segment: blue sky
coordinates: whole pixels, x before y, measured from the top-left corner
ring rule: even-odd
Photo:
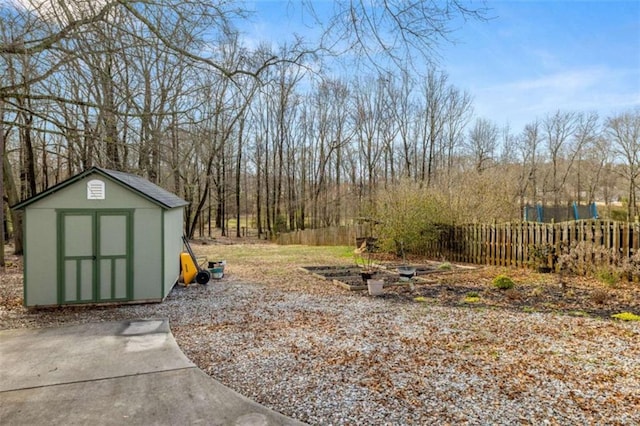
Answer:
[[[477,115],[491,119],[500,124],[511,123],[515,130],[535,119],[557,110],[596,111],[605,116],[635,107],[640,107],[640,1],[493,1],[489,3],[496,18],[484,23],[472,22],[456,33],[460,43],[444,47],[442,65],[457,86],[467,89],[474,96]]]
[[[640,1],[600,0],[537,0],[488,0],[487,5],[491,8],[489,15],[493,18],[486,22],[465,22],[452,36],[456,43],[441,45],[439,67],[449,74],[451,83],[473,95],[476,115],[492,120],[499,125],[510,124],[513,131],[518,132],[527,123],[559,109],[565,111],[596,111],[603,117],[640,106]],[[300,7],[293,1],[260,1],[254,2],[256,13],[247,34],[250,39],[270,39],[275,42],[283,42],[295,31],[311,39],[317,29],[308,27],[312,20],[303,21]],[[331,1],[315,2],[319,9],[331,9]]]

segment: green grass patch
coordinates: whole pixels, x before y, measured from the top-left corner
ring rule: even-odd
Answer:
[[[445,262],[445,263],[440,264],[437,269],[443,271],[448,271],[452,270],[452,266],[449,262]]]
[[[316,246],[294,245],[279,245],[271,243],[255,243],[243,244],[241,239],[238,244],[221,245],[217,244],[202,245],[198,244],[191,244],[196,256],[205,256],[209,259],[226,260],[229,266],[241,266],[245,264],[252,266],[262,265],[266,268],[272,267],[277,268],[286,268],[292,265],[354,265],[353,254],[353,247],[345,246]]]
[[[610,287],[615,287],[620,281],[620,274],[616,272],[609,269],[602,269],[597,271],[596,275],[598,280]]]
[[[588,317],[590,316],[587,312],[579,310],[574,310],[568,312],[569,315],[579,317]]]

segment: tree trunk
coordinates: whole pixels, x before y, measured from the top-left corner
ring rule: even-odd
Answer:
[[[23,127],[20,132],[22,141],[24,157],[23,156],[24,161],[22,165],[21,175],[22,185],[22,197],[29,198],[37,193],[37,188],[35,168],[35,156],[31,134],[33,117],[28,113],[23,111],[20,115],[23,121]]]
[[[243,141],[244,123],[245,123],[244,119],[240,119],[240,124],[238,138],[237,154],[236,158],[235,179],[235,196],[236,218],[236,237],[239,238],[241,237],[241,202],[240,204],[241,196],[241,175],[242,157]]]
[[[263,178],[262,171],[262,153],[259,140],[256,146],[256,200],[255,204],[256,212],[256,223],[258,238],[261,238],[263,233],[262,220],[262,199],[261,194]]]
[[[210,188],[211,172],[214,156],[215,155],[211,154],[208,160],[207,164],[205,180],[205,186],[199,200],[199,202],[195,210],[193,219],[191,220],[191,224],[188,228],[188,238],[191,239],[195,233],[196,228],[199,222],[203,208],[207,200]]]
[[[4,100],[0,97],[0,228],[0,267],[4,268],[5,264],[4,250],[5,242],[5,220],[4,207],[5,203],[4,190],[4,166],[5,150],[4,125],[3,127],[4,119]]]
[[[263,173],[265,184],[265,206],[266,228],[267,238],[269,238],[272,231],[271,211],[270,207],[271,207],[270,201],[272,197],[271,198],[270,190],[269,161],[268,138],[268,133],[265,142],[264,165],[264,169]]]
[[[6,155],[3,155],[3,170],[4,174],[3,183],[4,188],[8,205],[13,205],[18,203],[20,199],[17,185],[13,177],[13,171]],[[23,244],[22,211],[11,210],[11,220],[12,218],[13,232],[14,252],[17,256],[23,254]]]
[[[223,151],[220,156],[219,169],[219,175],[217,197],[218,212],[220,224],[219,226],[221,230],[221,236],[227,236],[228,234],[226,227],[226,159]]]

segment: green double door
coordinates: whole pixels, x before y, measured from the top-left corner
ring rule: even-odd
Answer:
[[[132,211],[112,210],[93,211],[79,210],[58,211],[58,304],[123,301],[132,300],[131,274],[132,270],[132,243],[131,239]]]

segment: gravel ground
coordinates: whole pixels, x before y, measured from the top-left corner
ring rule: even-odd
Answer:
[[[168,318],[177,341],[187,356],[209,375],[245,395],[284,414],[314,425],[442,424],[640,424],[640,323],[588,317],[576,317],[561,314],[439,305],[437,301],[417,302],[388,293],[376,299],[361,292],[349,292],[296,269],[312,260],[323,262],[313,248],[297,249],[298,264],[291,263],[291,257],[276,259],[279,248],[258,245],[236,249],[231,246],[199,246],[200,252],[213,249],[230,259],[235,250],[243,252],[228,263],[225,277],[206,286],[176,287],[163,304],[25,311],[22,307],[19,268],[4,274],[0,292],[0,328],[39,327],[136,318]]]

